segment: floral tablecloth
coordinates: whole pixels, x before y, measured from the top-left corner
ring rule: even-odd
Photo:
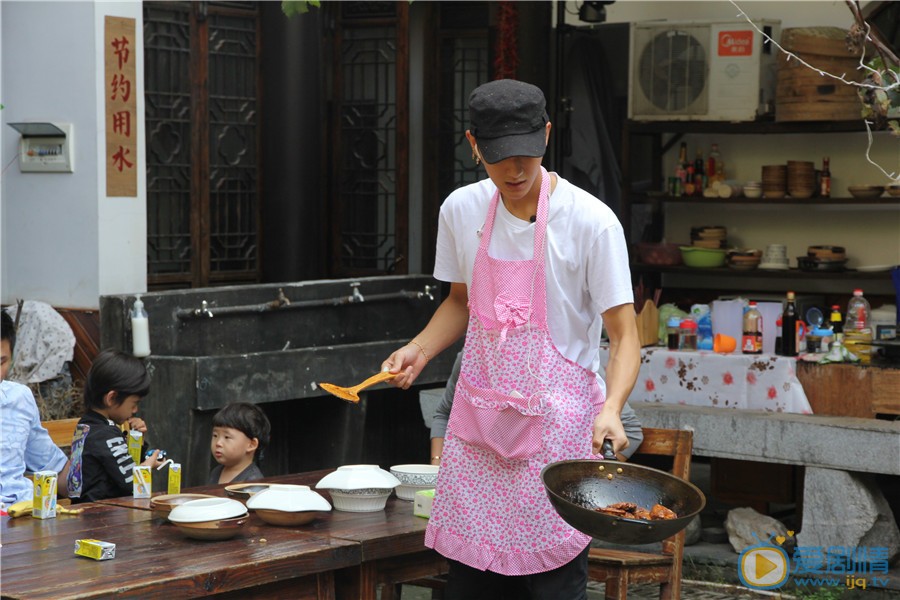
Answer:
[[[635,386],[629,398],[629,402],[652,402],[698,406],[812,414],[812,410],[795,370],[796,359],[773,355],[720,354],[708,351],[670,351],[664,348],[648,347],[642,349],[641,367]],[[601,349],[601,361],[604,367],[608,359],[608,347]]]

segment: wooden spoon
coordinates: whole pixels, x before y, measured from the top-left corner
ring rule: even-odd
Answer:
[[[358,393],[367,388],[378,383],[390,380],[399,374],[385,371],[372,376],[357,385],[350,387],[343,387],[328,383],[318,383],[319,387],[332,394],[344,400],[355,403],[358,403],[360,399]]]

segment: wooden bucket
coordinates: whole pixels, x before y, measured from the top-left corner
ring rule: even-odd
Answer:
[[[857,95],[857,88],[833,78],[825,76],[794,59],[779,61],[776,83],[776,121],[846,121],[860,118],[862,106]],[[860,53],[848,50],[846,40],[847,31],[836,27],[809,27],[805,28],[790,28],[783,30],[781,44],[784,49],[791,52],[816,69],[854,81],[862,81],[865,75],[863,71],[858,70]]]

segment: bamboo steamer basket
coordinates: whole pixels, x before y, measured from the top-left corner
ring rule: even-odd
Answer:
[[[856,92],[857,88],[835,79],[823,76],[796,60],[780,60],[777,73],[775,104],[777,121],[818,121],[823,120],[842,121],[860,118],[862,107]],[[804,27],[783,29],[781,44],[784,49],[791,52],[817,69],[854,81],[861,81],[865,74],[858,69],[860,53],[848,49],[846,41],[847,30],[835,27]]]

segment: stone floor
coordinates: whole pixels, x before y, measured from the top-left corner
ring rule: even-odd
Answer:
[[[682,598],[694,600],[727,600],[731,598],[749,598],[815,600],[853,600],[858,598],[868,600],[900,600],[900,561],[896,562],[886,576],[889,583],[884,588],[861,590],[848,590],[842,586],[814,589],[798,587],[790,579],[783,589],[769,592],[754,590],[741,586],[737,572],[738,556],[729,543],[709,543],[701,541],[685,548],[683,567]],[[702,516],[703,526],[722,526],[728,507],[717,503],[708,496],[709,477],[708,466],[698,461],[692,468],[692,481],[707,493],[709,502]],[[657,600],[659,586],[643,585],[629,587],[628,600]],[[404,585],[401,600],[432,600],[431,590]],[[602,600],[604,596],[604,584],[591,582],[588,589],[588,600]],[[789,507],[785,506],[786,519],[791,519]]]

